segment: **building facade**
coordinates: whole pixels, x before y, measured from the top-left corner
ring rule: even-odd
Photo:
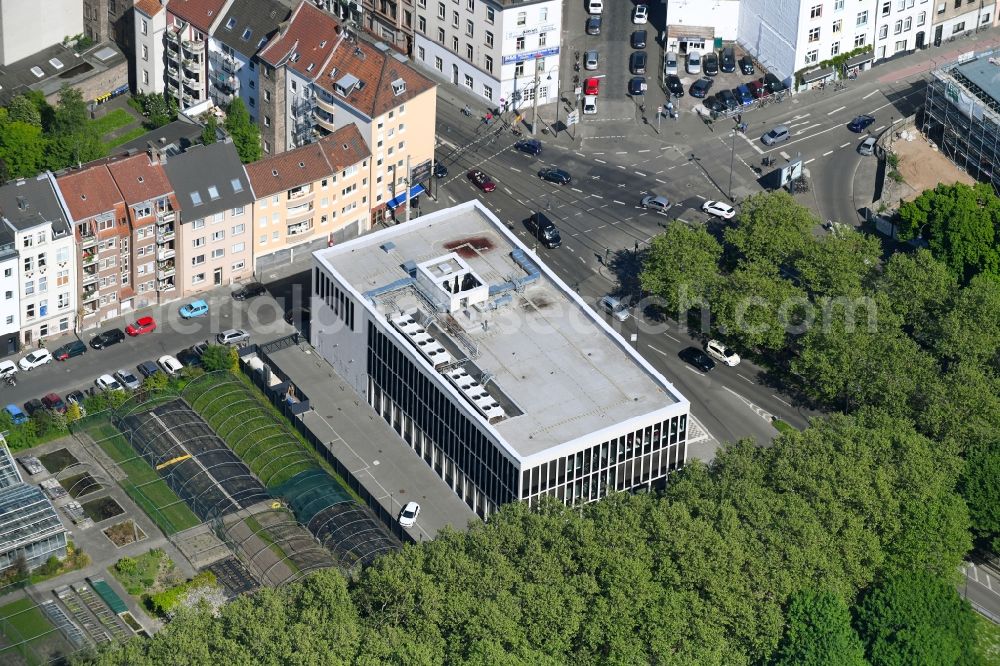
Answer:
[[[516,2],[512,0],[463,0],[459,3],[442,0],[417,0],[417,20],[414,38],[414,60],[451,84],[466,88],[496,106],[506,103],[515,108],[532,106],[537,91],[539,104],[558,101],[560,92],[559,70],[562,3],[556,0]]]
[[[73,330],[76,320],[76,294],[77,282],[74,238],[52,173],[46,172],[33,179],[21,179],[9,182],[0,188],[0,213],[5,224],[14,237],[14,245],[18,253],[17,282],[21,346],[34,345],[47,336],[62,334]],[[4,272],[5,282],[13,278]]]
[[[996,3],[990,0],[942,0],[933,0],[928,12],[933,12],[932,25],[933,34],[932,41],[936,46],[947,41],[981,29],[991,27],[996,11]]]
[[[355,237],[367,230],[369,217],[368,180],[370,176],[370,150],[355,126],[348,125],[316,142],[245,165],[255,198],[253,209],[254,264],[256,272],[260,273],[268,267],[290,263],[298,255]]]
[[[0,227],[0,357],[9,356],[20,352],[20,310],[19,257],[15,242],[15,235],[12,229],[3,223]]]
[[[314,253],[312,345],[423,460],[477,513],[485,518],[506,502],[551,496],[567,503],[593,502],[611,492],[658,486],[685,461],[689,402],[573,291],[553,274],[480,202],[472,201]]]
[[[158,94],[163,92],[165,84],[167,12],[159,0],[137,0],[133,14],[133,39],[134,49],[133,56],[136,92],[143,94]],[[173,70],[177,72],[176,62]],[[175,75],[174,81],[176,86],[177,79]]]
[[[83,33],[83,4],[77,1],[57,0],[4,0],[0,5],[0,66],[6,66],[28,57],[52,45],[61,43],[66,37],[72,37]]]
[[[175,265],[177,269],[177,282],[183,296],[199,294],[214,288],[250,278],[253,274],[252,209],[254,198],[246,173],[231,140],[227,139],[210,145],[195,145],[178,155],[170,157],[164,168],[178,199],[181,213],[177,234]]]
[[[113,41],[128,55],[132,54],[134,17],[131,13],[136,0],[83,0],[83,35],[96,43],[108,41]]]
[[[208,99],[208,65],[207,48],[209,37],[221,19],[228,6],[234,0],[175,0],[166,4],[165,55],[165,93],[176,99],[181,110],[192,108]]]
[[[413,0],[364,0],[363,7],[364,25],[367,31],[381,41],[388,44],[401,53],[411,55],[413,51],[414,39],[415,9]]]

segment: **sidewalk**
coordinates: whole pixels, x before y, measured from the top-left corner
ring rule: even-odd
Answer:
[[[944,41],[940,47],[931,46],[924,50],[875,66],[871,72],[876,74],[885,71],[874,80],[880,83],[898,83],[923,74],[955,61],[961,56],[971,51],[981,52],[1000,47],[1000,29],[991,28],[967,38],[959,38],[952,42]],[[866,78],[867,72],[858,78]]]

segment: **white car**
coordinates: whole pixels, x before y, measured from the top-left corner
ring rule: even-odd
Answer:
[[[241,329],[229,329],[222,332],[217,335],[217,343],[225,345],[231,345],[248,340],[250,336],[247,332]]]
[[[158,358],[158,363],[163,370],[169,375],[175,375],[183,370],[183,365],[176,358],[171,355],[165,355]]]
[[[0,361],[0,377],[6,377],[14,375],[18,371],[18,367],[13,361],[9,360]]]
[[[687,56],[686,67],[688,74],[701,74],[701,56],[700,51],[694,50],[688,52]]]
[[[644,4],[640,4],[635,6],[633,13],[632,20],[633,24],[646,24],[648,21],[648,6]]]
[[[587,0],[587,8],[588,14],[594,15],[598,15],[602,14],[603,10],[603,0]]]
[[[705,201],[702,207],[704,213],[725,219],[732,219],[736,213],[734,207],[719,201]]]
[[[104,374],[95,381],[95,385],[100,389],[105,391],[118,390],[123,390],[122,385],[113,377],[109,374]]]
[[[643,197],[640,203],[642,207],[655,212],[666,213],[669,209],[671,205],[667,197],[654,195],[648,195]]]
[[[741,359],[737,353],[726,347],[724,343],[716,340],[710,340],[706,346],[706,351],[708,355],[728,366],[732,367],[738,365]]]
[[[597,96],[593,95],[584,96],[583,103],[583,115],[593,115],[597,113],[597,109],[596,104]]]
[[[412,527],[416,521],[420,511],[420,505],[416,502],[411,501],[406,504],[400,512],[399,523],[402,527],[407,528]]]
[[[21,370],[29,371],[35,368],[52,362],[53,358],[50,352],[46,349],[40,349],[30,353],[21,359],[18,364]]]

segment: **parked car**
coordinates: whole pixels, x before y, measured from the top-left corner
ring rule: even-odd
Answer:
[[[152,376],[156,374],[160,371],[157,365],[152,361],[145,361],[137,365],[137,369],[144,378]]]
[[[121,342],[125,339],[125,334],[121,329],[115,328],[98,333],[90,341],[90,346],[96,350],[100,350]]]
[[[584,52],[584,69],[588,71],[593,71],[599,68],[599,51],[592,49]]]
[[[700,52],[696,50],[692,50],[687,53],[686,69],[688,74],[701,74],[701,56]]]
[[[130,390],[138,390],[141,386],[141,381],[133,372],[123,369],[119,369],[114,375],[117,380],[126,388]]]
[[[667,197],[655,195],[648,195],[641,198],[640,205],[646,209],[661,213],[666,213],[669,209],[671,205]]]
[[[201,356],[189,348],[179,351],[176,356],[177,360],[182,363],[186,367],[196,367],[201,365]]]
[[[467,172],[467,177],[477,188],[486,193],[493,192],[496,188],[496,186],[492,179],[482,171],[478,169],[474,169]]]
[[[630,79],[628,85],[628,94],[633,96],[644,95],[648,88],[645,77],[636,76]]]
[[[593,115],[597,113],[597,97],[594,95],[587,95],[583,97],[583,115]]]
[[[787,141],[790,137],[790,130],[785,126],[779,125],[766,132],[761,138],[762,143],[769,146]]]
[[[633,8],[632,20],[633,24],[644,24],[648,23],[648,6],[644,4],[638,4]]]
[[[401,527],[408,528],[414,526],[420,511],[420,505],[416,502],[410,500],[402,509],[399,516],[399,523]]]
[[[722,49],[720,56],[720,68],[722,72],[727,73],[735,72],[736,67],[735,50],[731,47],[727,47]]]
[[[761,99],[770,96],[771,92],[764,83],[763,79],[759,79],[754,81],[750,81],[747,85],[754,99]]]
[[[739,108],[740,106],[739,102],[731,90],[723,89],[716,94],[717,99],[725,105],[726,109],[731,111]]]
[[[14,375],[18,371],[18,367],[14,362],[8,359],[6,360],[0,361],[0,378],[3,378]]]
[[[122,386],[114,377],[109,374],[103,374],[94,382],[97,388],[103,391],[124,390]]]
[[[40,399],[34,398],[36,399],[31,399],[24,403],[24,409],[28,416],[30,417],[34,416],[37,412],[42,411],[45,407],[44,403]]]
[[[702,372],[707,372],[713,369],[716,364],[704,351],[695,347],[687,347],[677,354],[680,359],[690,364]]]
[[[678,97],[683,97],[685,93],[683,84],[678,76],[674,75],[668,75],[666,78],[666,87],[669,93]]]
[[[440,179],[447,177],[448,173],[448,169],[443,163],[439,162],[434,163],[433,171],[434,177]]]
[[[41,401],[45,408],[61,414],[65,414],[67,407],[66,403],[56,393],[49,393],[44,396]]]
[[[764,85],[768,88],[771,93],[777,93],[785,91],[788,87],[773,73],[767,72],[763,78]]]
[[[861,155],[868,156],[873,155],[875,146],[877,142],[877,138],[869,135],[858,147],[858,151]]]
[[[690,88],[690,94],[696,98],[705,98],[713,84],[713,80],[706,78],[700,78],[693,83]]]
[[[586,22],[586,34],[591,35],[597,35],[601,34],[602,20],[601,16],[589,16]]]
[[[561,237],[559,232],[555,225],[544,213],[536,212],[529,217],[525,224],[529,232],[547,248],[552,249],[559,247],[561,244]]]
[[[706,351],[708,355],[728,366],[733,367],[739,364],[741,359],[737,353],[731,349],[726,347],[725,344],[717,340],[710,340],[706,346]]]
[[[743,55],[739,60],[739,66],[742,74],[747,75],[753,75],[755,72],[755,70],[752,58],[748,55]]]
[[[532,155],[539,155],[543,149],[541,142],[536,139],[523,139],[518,141],[514,145],[515,149],[521,152]]]
[[[166,374],[171,375],[176,375],[183,370],[183,366],[178,359],[170,355],[163,355],[158,359],[158,363]]]
[[[870,126],[875,122],[875,116],[864,114],[855,117],[848,125],[848,129],[854,132],[861,132]]]
[[[200,358],[204,354],[207,349],[211,344],[207,339],[206,341],[196,344],[191,347],[191,351],[198,355]]]
[[[570,184],[572,179],[569,173],[561,169],[555,168],[544,168],[538,172],[538,177],[543,180],[557,184],[564,185]]]
[[[206,301],[200,299],[184,305],[180,307],[179,312],[180,316],[185,319],[193,318],[207,315],[209,311],[209,307]]]
[[[718,57],[713,51],[704,55],[702,59],[702,68],[705,75],[710,76],[716,76],[719,72],[719,62]]]
[[[707,108],[717,113],[724,113],[727,109],[726,105],[715,96],[708,96],[703,100],[702,104]]]
[[[678,57],[676,52],[667,52],[664,57],[664,75],[678,74]]]
[[[637,75],[646,73],[647,53],[644,51],[633,51],[630,56],[629,63],[629,69],[632,74]]]
[[[249,333],[241,329],[227,329],[217,335],[217,343],[224,345],[230,345],[235,344],[249,340]]]
[[[722,202],[710,200],[705,202],[702,207],[703,212],[724,219],[732,219],[735,215],[735,209],[731,206]]]
[[[624,300],[609,294],[601,298],[599,302],[601,308],[621,323],[625,321],[630,317],[628,306]]]
[[[746,106],[752,105],[754,99],[747,85],[745,84],[740,84],[733,91],[741,105]]]
[[[242,301],[258,296],[262,295],[266,293],[266,289],[264,285],[258,282],[253,282],[242,286],[232,292],[232,296],[235,300]]]
[[[646,48],[647,42],[647,34],[646,30],[635,30],[631,35],[630,42],[632,49],[642,49]]]
[[[72,404],[76,404],[80,411],[81,416],[85,416],[87,412],[84,406],[85,394],[79,390],[74,390],[66,394],[65,400],[67,407]]]
[[[586,5],[588,13],[597,15],[603,13],[603,0],[586,0]]]
[[[10,416],[15,425],[19,425],[27,422],[29,418],[20,408],[13,404],[8,404],[5,408],[5,410]]]
[[[54,358],[61,361],[87,353],[87,346],[81,341],[75,340],[57,348],[53,353]]]
[[[145,316],[140,318],[133,323],[128,325],[125,330],[128,335],[133,337],[150,333],[156,330],[156,320],[151,316]]]
[[[32,352],[21,358],[18,364],[21,370],[29,371],[52,362],[53,358],[51,352],[43,348]]]
[[[594,77],[584,79],[583,91],[585,95],[591,95],[595,96],[599,94],[599,89],[600,79]]]

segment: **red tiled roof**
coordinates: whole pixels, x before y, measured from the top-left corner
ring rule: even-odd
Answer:
[[[323,68],[324,63],[341,38],[338,22],[333,16],[321,10],[304,0],[296,8],[290,17],[286,26],[276,35],[270,41],[257,56],[272,66],[278,66],[281,62],[307,79],[314,79]]]
[[[162,166],[151,162],[147,153],[140,153],[109,164],[108,167],[126,203],[133,204],[168,195],[173,189]]]
[[[358,39],[356,44],[343,44],[333,52],[321,76],[315,82],[336,98],[342,100],[371,118],[377,117],[424,92],[432,89],[437,85],[419,73],[407,63],[396,59],[390,49],[385,51]],[[345,98],[335,91],[334,84],[348,74],[352,75],[364,83],[364,87],[356,88]],[[402,79],[405,91],[397,94],[392,83]]]
[[[57,183],[74,220],[82,220],[104,212],[113,211],[117,205],[125,202],[106,164],[98,164],[57,176]]]
[[[170,0],[167,7],[168,12],[186,21],[196,28],[205,33],[209,32],[211,25],[219,16],[227,0]]]
[[[148,16],[152,17],[159,13],[163,7],[160,0],[136,0],[134,7]]]
[[[370,155],[367,145],[355,125],[351,123],[317,142],[281,153],[250,164],[245,167],[255,195],[258,199],[322,179],[350,165],[356,164]]]

